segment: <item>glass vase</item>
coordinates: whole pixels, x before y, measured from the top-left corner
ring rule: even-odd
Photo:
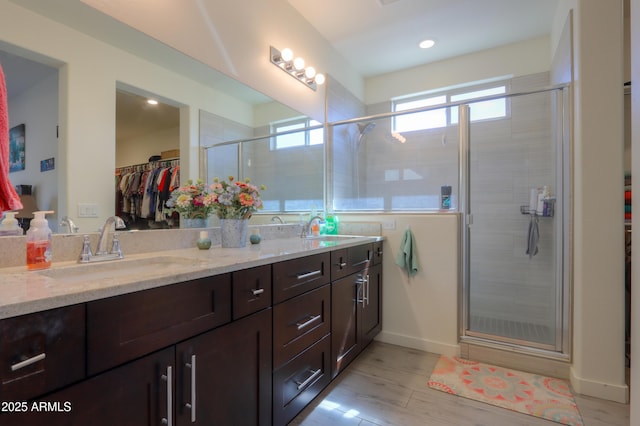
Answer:
[[[244,219],[220,219],[221,235],[221,246],[224,248],[240,248],[246,246],[247,238],[248,220]]]

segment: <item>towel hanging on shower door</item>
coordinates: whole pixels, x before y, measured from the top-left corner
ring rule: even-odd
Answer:
[[[527,247],[526,254],[528,254],[530,259],[538,253],[539,229],[538,217],[534,214],[530,214],[530,219],[528,231]]]

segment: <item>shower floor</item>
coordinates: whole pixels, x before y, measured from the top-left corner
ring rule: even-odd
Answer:
[[[554,344],[555,336],[551,327],[545,325],[500,319],[488,317],[472,316],[470,322],[470,331],[479,333],[495,335],[513,339],[523,340],[533,342],[544,344]]]

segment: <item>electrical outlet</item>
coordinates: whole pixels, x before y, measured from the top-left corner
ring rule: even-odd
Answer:
[[[98,205],[94,203],[78,203],[78,217],[83,218],[95,218],[99,217]]]
[[[392,230],[396,229],[396,221],[392,219],[388,219],[390,220],[384,220],[382,223],[382,228],[388,230]]]

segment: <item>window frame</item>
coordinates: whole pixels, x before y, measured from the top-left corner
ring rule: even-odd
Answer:
[[[510,91],[510,80],[500,80],[489,83],[468,85],[453,89],[439,90],[411,96],[393,99],[391,108],[393,113],[400,113],[392,117],[392,131],[399,133],[407,133],[417,131],[426,131],[442,129],[451,126],[457,125],[458,121],[453,122],[452,117],[451,108],[445,108],[444,105],[456,102],[464,102],[475,103],[477,99],[487,96],[495,96],[504,95],[504,115],[477,119],[471,118],[471,122],[479,122],[504,119],[509,118],[511,114],[510,101],[511,98],[507,96]],[[444,102],[428,106],[432,108],[423,112],[411,113],[407,113],[407,115],[416,114],[422,114],[439,110],[438,105],[443,105],[445,117],[445,122],[444,126],[439,126],[405,129],[397,129],[397,118],[406,114],[400,114],[408,109],[402,109],[398,110],[397,106],[422,100],[436,99],[434,98],[444,97]],[[466,98],[462,101],[453,101],[452,97],[501,88],[503,89],[503,93],[498,94],[473,97]]]
[[[318,126],[322,126],[322,123],[308,117],[302,117],[298,118],[290,119],[270,123],[271,139],[270,146],[270,150],[274,151],[278,150],[299,148],[304,147],[324,145],[324,128]],[[278,147],[278,138],[281,137],[294,135],[300,133],[303,138],[304,136],[304,142],[294,145],[282,146]],[[321,141],[318,143],[312,143],[314,140],[312,132],[320,130],[321,136],[315,139]],[[298,128],[278,132],[277,129],[285,127],[295,126],[300,124],[300,127]],[[315,128],[310,130],[309,128]]]

